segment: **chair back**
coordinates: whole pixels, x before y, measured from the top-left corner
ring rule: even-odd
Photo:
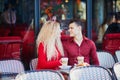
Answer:
[[[21,54],[22,50],[22,41],[21,37],[17,36],[8,36],[4,37],[0,37],[0,60],[14,59],[16,59],[20,60],[21,58],[21,56],[22,52]]]
[[[99,60],[100,66],[107,68],[112,68],[115,62],[114,58],[113,57],[109,52],[101,51],[97,51],[98,58]]]
[[[17,60],[3,60],[1,61],[0,62],[0,71],[4,73],[17,73],[24,72],[24,67],[21,61]]]
[[[120,50],[116,50],[118,51],[115,51],[115,55],[119,63],[120,61]]]
[[[115,75],[117,79],[118,80],[120,80],[120,63],[118,62],[119,63],[115,63],[113,67],[113,70]]]
[[[36,71],[31,71],[23,73],[18,74],[15,79],[16,80],[64,80],[63,75],[60,73],[56,71],[52,70],[46,70],[48,69],[44,70]]]
[[[18,73],[0,73],[0,80],[14,80]]]
[[[38,59],[39,58],[35,58],[31,60],[29,66],[30,66],[30,70],[36,70]]]
[[[110,71],[107,71],[109,70],[105,68],[100,66],[86,66],[82,67],[77,67],[70,70],[70,80],[113,80],[113,79],[112,75]]]

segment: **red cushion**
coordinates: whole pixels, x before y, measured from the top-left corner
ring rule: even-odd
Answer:
[[[4,37],[0,37],[0,43],[7,42],[21,42],[21,40],[22,42],[21,37],[17,36],[6,36]]]
[[[114,54],[116,50],[120,50],[120,33],[115,33],[117,34],[113,33],[115,34],[106,34],[103,40],[103,42],[102,46],[103,50],[107,51],[114,55]]]
[[[1,38],[3,36],[8,36],[10,32],[10,30],[6,28],[0,28],[0,34]]]
[[[11,37],[11,36],[7,37],[0,37],[0,60],[7,59],[20,59],[20,53],[21,43],[22,41],[20,37],[14,36]]]
[[[113,34],[105,34],[107,35],[103,38],[110,39],[120,39],[120,33],[115,33]]]

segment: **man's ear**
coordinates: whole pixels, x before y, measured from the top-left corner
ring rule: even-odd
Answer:
[[[79,24],[78,28],[81,30],[82,30],[82,28]]]

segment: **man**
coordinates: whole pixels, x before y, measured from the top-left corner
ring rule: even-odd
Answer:
[[[83,28],[82,23],[80,20],[72,20],[71,22],[70,20],[69,26],[69,30],[68,30],[70,34],[70,38],[64,40],[62,39],[64,49],[65,57],[66,57],[70,58],[68,60],[68,65],[73,65],[78,64],[77,57],[82,56],[84,57],[84,63],[86,63],[88,65],[99,65],[99,63],[96,51],[96,47],[93,41],[88,39],[88,38],[85,37],[82,33],[82,26]]]

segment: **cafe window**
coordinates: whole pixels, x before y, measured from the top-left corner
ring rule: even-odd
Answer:
[[[76,8],[75,13],[76,17],[80,19],[86,20],[86,5],[85,1],[79,1],[81,2],[76,2],[75,5],[75,10]]]
[[[116,3],[116,11],[119,12],[120,12],[120,0],[117,0]]]
[[[2,14],[4,7],[4,1],[2,0],[0,0],[0,11]]]
[[[83,19],[86,20],[86,4],[85,0],[41,0],[40,4],[41,2],[40,7],[41,11],[39,12],[41,12],[40,16],[41,14],[41,19],[43,22],[47,20],[53,18],[51,17],[56,16],[58,20],[69,20],[73,18]]]

